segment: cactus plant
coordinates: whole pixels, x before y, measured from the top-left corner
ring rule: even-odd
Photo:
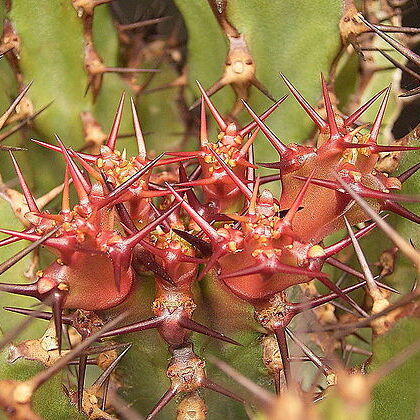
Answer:
[[[175,0],[72,0],[62,1],[3,1],[0,71],[2,78],[0,133],[1,172],[0,277],[1,328],[0,409],[10,419],[146,419],[286,418],[373,418],[416,417],[418,390],[419,337],[417,277],[420,271],[418,182],[420,125],[393,136],[404,105],[417,99],[420,59],[414,49],[420,30],[403,24],[403,16],[411,11],[409,2],[334,0],[299,1]],[[412,77],[411,85],[401,85],[401,74]],[[410,385],[401,394],[401,377]]]

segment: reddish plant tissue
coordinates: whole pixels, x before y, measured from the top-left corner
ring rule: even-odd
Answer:
[[[200,150],[191,152],[169,152],[149,161],[135,106],[132,101],[133,123],[138,146],[138,156],[130,157],[115,148],[124,102],[122,96],[107,142],[96,156],[67,149],[58,136],[56,146],[35,140],[40,145],[61,153],[66,164],[61,211],[57,214],[39,210],[13,154],[12,159],[30,211],[26,216],[31,225],[22,232],[0,229],[7,237],[0,242],[1,246],[23,239],[42,242],[58,258],[38,273],[33,284],[0,284],[0,290],[34,297],[51,305],[61,346],[62,309],[103,310],[113,308],[127,299],[136,281],[136,272],[153,271],[157,291],[152,318],[107,332],[103,337],[156,328],[172,349],[180,348],[187,342],[192,330],[234,344],[239,344],[222,334],[192,320],[195,307],[190,287],[214,269],[221,284],[237,297],[254,305],[262,325],[276,334],[282,355],[286,378],[290,375],[285,345],[284,328],[295,314],[340,297],[363,314],[363,310],[347,295],[348,290],[338,288],[322,270],[324,264],[340,265],[341,269],[364,279],[362,274],[334,259],[336,254],[352,243],[349,237],[327,247],[321,245],[324,238],[345,226],[343,216],[353,225],[370,220],[337,181],[338,176],[378,211],[391,211],[418,223],[420,218],[398,203],[418,201],[417,198],[396,193],[409,176],[388,177],[374,168],[381,152],[412,150],[416,147],[378,145],[377,140],[390,92],[389,87],[380,92],[346,119],[336,113],[330,99],[326,82],[322,77],[322,89],[326,118],[322,118],[284,76],[287,87],[319,129],[316,146],[284,144],[263,121],[285,101],[285,96],[260,116],[244,103],[253,121],[241,129],[235,123],[225,121],[202,88]],[[319,280],[333,292],[305,305],[282,303],[282,316],[270,314],[276,295],[294,285],[314,280]],[[280,157],[278,162],[255,164],[252,145],[259,133],[263,133]],[[159,183],[155,168],[171,164],[178,181]],[[370,129],[359,123],[361,117],[382,96],[382,101]],[[220,129],[216,143],[209,140],[207,132],[206,107]],[[227,391],[207,379],[201,379],[187,390],[204,386],[229,395]],[[282,183],[281,197],[276,197],[262,186],[270,181]],[[278,169],[279,175],[256,177],[255,170],[259,166]],[[368,223],[356,233],[357,239],[368,234],[376,225]],[[69,196],[71,181],[78,197],[78,203],[71,207]],[[155,413],[178,391],[172,387]],[[363,286],[362,281],[350,290]],[[153,201],[160,198],[158,207]]]

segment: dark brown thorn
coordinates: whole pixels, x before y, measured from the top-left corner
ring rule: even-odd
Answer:
[[[338,294],[333,292],[329,294],[317,297],[314,298],[305,302],[295,303],[291,304],[288,309],[295,315],[299,313],[313,309],[325,304],[331,302],[339,296]],[[362,287],[366,284],[366,280],[356,284],[348,287],[341,291],[346,294],[358,289]]]
[[[124,312],[106,324],[98,331],[88,337],[63,356],[54,364],[50,367],[40,372],[27,381],[28,387],[35,391],[40,386],[56,374],[70,362],[77,357],[88,347],[100,338],[101,334],[105,333],[111,329],[120,322],[127,316],[127,312]]]
[[[174,232],[183,239],[185,240],[198,249],[204,257],[210,257],[213,251],[211,244],[200,238],[192,234],[182,230],[177,229],[173,229]]]
[[[340,297],[354,308],[358,313],[364,317],[368,317],[369,316],[352,298],[347,295],[330,280],[325,278],[319,278],[318,280],[320,281],[327,287],[334,292]]]
[[[36,202],[24,178],[21,170],[12,152],[9,152],[12,161],[22,189],[22,191],[30,211],[36,213],[40,213],[40,211]]]
[[[332,266],[337,268],[346,273],[361,279],[365,281],[365,279],[364,275],[360,272],[351,267],[332,257],[330,257],[325,260],[325,262]],[[391,292],[396,294],[400,294],[400,292],[396,289],[390,286],[380,282],[375,278],[375,281],[378,286],[383,289]]]
[[[242,103],[248,112],[255,121],[260,129],[264,134],[273,146],[276,149],[280,156],[284,156],[290,149],[280,141],[277,137],[249,106],[246,101],[242,99]]]
[[[365,213],[371,217],[384,232],[405,255],[416,265],[417,269],[420,269],[420,253],[407,241],[396,231],[381,218],[375,210],[371,208],[369,204],[358,194],[340,177],[338,173],[332,173],[339,183],[348,193],[365,212]]]
[[[420,86],[417,87],[407,91],[404,93],[399,95],[399,97],[409,97],[414,96],[420,94]]]
[[[176,389],[170,388],[169,388],[157,403],[150,413],[147,415],[146,420],[150,420],[154,419],[159,412],[175,397],[177,393]]]
[[[375,50],[379,52],[389,61],[397,68],[404,72],[405,72],[413,77],[418,80],[420,80],[420,74],[414,71],[408,67],[403,64],[400,63],[391,56],[385,52],[381,49],[377,49]]]
[[[6,132],[2,133],[0,136],[0,143],[8,137],[9,137],[20,130],[23,127],[33,120],[49,107],[53,102],[54,101],[52,101],[32,115],[20,122],[16,125]],[[22,148],[17,147],[16,149],[21,150],[27,150]]]
[[[420,224],[420,216],[412,212],[399,204],[389,200],[386,200],[383,205],[382,208],[384,210],[390,211],[407,219],[415,223]]]
[[[86,355],[82,355],[79,357],[78,372],[77,394],[77,407],[79,412],[82,412],[83,395],[85,380],[87,361],[88,357]]]
[[[104,411],[106,410],[107,404],[108,395],[110,383],[110,377],[107,377],[104,382],[103,387],[102,395],[101,410]]]
[[[419,56],[401,43],[388,35],[382,31],[378,29],[364,18],[360,13],[359,17],[363,22],[363,23],[371,29],[386,42],[398,51],[398,52],[418,66],[420,66],[420,56]]]
[[[159,317],[153,317],[136,323],[121,327],[115,329],[107,332],[102,335],[101,334],[101,338],[110,337],[117,335],[125,334],[130,333],[147,330],[148,329],[157,328],[161,326],[163,322],[167,319],[167,315]]]
[[[292,340],[302,351],[312,362],[315,366],[323,372],[325,376],[327,376],[333,373],[331,367],[323,363],[321,359],[307,346],[291,331],[286,327],[285,330],[288,335]]]
[[[288,95],[285,95],[282,97],[269,108],[262,114],[259,117],[261,121],[263,121],[277,109],[279,105],[280,105],[287,99]],[[238,134],[240,136],[243,138],[253,130],[257,127],[257,122],[254,120],[241,129]]]
[[[11,312],[29,316],[36,318],[45,320],[49,320],[53,317],[53,313],[51,312],[33,310],[21,308],[13,307],[3,307],[3,309]],[[63,315],[62,320],[63,324],[72,325],[74,320],[73,315],[68,315],[70,316]]]
[[[25,284],[18,284],[0,283],[0,291],[26,296],[33,297],[41,300],[42,299],[42,295],[38,292],[38,287],[36,281],[35,283]]]
[[[274,396],[264,388],[260,386],[255,382],[248,378],[243,375],[235,369],[225,362],[215,357],[216,356],[209,355],[208,357],[209,361],[217,366],[221,370],[253,394],[265,407],[270,406],[273,402]]]
[[[54,323],[59,353],[61,353],[62,343],[63,322],[62,318],[63,314],[62,315],[63,308],[69,291],[61,290],[55,287],[49,294],[49,298],[52,309]]]
[[[14,265],[31,252],[35,249],[54,235],[60,227],[57,227],[52,230],[38,239],[34,242],[33,242],[28,246],[11,257],[7,260],[0,264],[0,275],[2,274]]]
[[[336,325],[338,324],[317,327],[313,329],[309,330],[309,329],[305,332],[311,332],[332,331],[336,330],[341,332],[342,330],[343,336],[348,335],[350,331],[361,328],[369,327],[372,321],[382,317],[393,311],[398,308],[402,307],[412,302],[417,301],[420,297],[417,291],[415,289],[414,291],[401,297],[401,298],[381,311],[377,313],[373,314],[368,317],[356,322],[347,323]]]
[[[280,75],[285,83],[296,99],[313,121],[318,127],[320,131],[324,133],[328,131],[328,125],[326,122],[315,110],[298,91],[293,85],[285,76],[284,74],[280,73]]]
[[[203,325],[196,322],[191,319],[184,316],[179,318],[178,323],[181,327],[189,330],[197,332],[201,334],[209,336],[234,345],[241,346],[241,344],[234,340],[208,327]]]
[[[239,402],[243,404],[245,404],[245,400],[239,397],[232,392],[228,390],[220,385],[216,383],[215,383],[207,378],[205,378],[202,382],[202,386],[234,400]]]
[[[285,378],[286,384],[288,387],[292,384],[291,369],[289,358],[289,353],[285,331],[285,326],[277,326],[274,331],[277,341],[279,348],[283,366],[283,370]]]
[[[272,101],[275,102],[276,102],[276,98],[272,95],[265,85],[261,82],[255,77],[253,77],[250,82],[256,88],[268,98]]]
[[[337,308],[348,313],[354,315],[352,316],[358,317],[358,316],[357,312],[354,311],[345,306],[345,305],[338,302],[332,301],[331,304]]]
[[[144,20],[138,22],[127,24],[120,24],[116,27],[120,30],[123,31],[131,30],[147,26],[152,25],[163,22],[168,20],[173,19],[173,16],[166,16],[162,17]]]
[[[101,374],[91,386],[100,388],[109,377],[111,374],[115,369],[120,361],[124,356],[130,349],[132,344],[128,344],[126,347],[113,361]]]
[[[165,155],[162,153],[144,166],[137,172],[127,180],[116,188],[107,196],[103,200],[99,205],[99,208],[101,208],[112,203],[118,199],[121,195],[125,193],[127,189],[150,169],[152,169],[155,164]]]
[[[11,151],[13,152],[18,151],[27,151],[28,149],[20,147],[10,146],[4,145],[0,145],[0,150],[3,151]]]
[[[403,183],[413,175],[420,169],[420,162],[418,163],[402,173],[403,174],[398,175],[397,177],[400,182]]]
[[[374,25],[377,29],[382,31],[386,33],[407,33],[416,34],[420,33],[420,28],[414,27],[397,26],[387,25],[381,25],[375,24],[377,25]]]
[[[0,118],[0,130],[1,130],[10,116],[13,112],[16,107],[20,102],[27,92],[31,86],[33,82],[31,80],[24,88],[14,100],[12,103]]]

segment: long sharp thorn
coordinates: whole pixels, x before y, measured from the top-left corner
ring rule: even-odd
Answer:
[[[292,381],[291,374],[291,369],[289,357],[289,353],[285,331],[285,327],[277,327],[274,331],[277,341],[279,348],[283,366],[283,370],[285,378],[286,384],[289,387]]]
[[[359,243],[354,234],[352,227],[347,218],[343,215],[346,226],[348,232],[350,237],[357,257],[364,274],[370,294],[375,296],[382,295],[375,281],[372,273],[369,267],[368,263]]]
[[[345,248],[352,243],[350,237],[347,237],[329,246],[324,248],[324,257],[327,258],[336,254]],[[376,223],[372,222],[367,225],[361,229],[355,234],[356,238],[361,238],[365,236],[369,233],[376,227]]]
[[[384,232],[405,255],[415,264],[418,269],[420,269],[420,253],[407,241],[396,231],[381,218],[375,210],[371,208],[369,204],[356,192],[340,177],[338,173],[332,173],[339,183],[348,193],[365,212],[365,213],[371,217]]]
[[[177,323],[183,328],[200,333],[201,334],[209,336],[234,345],[240,346],[241,344],[234,340],[210,328],[196,322],[186,317],[181,317]]]
[[[420,162],[418,163],[404,172],[398,176],[397,177],[401,183],[403,183],[413,175],[420,169]]]
[[[260,386],[250,379],[246,377],[239,372],[235,369],[225,362],[209,354],[208,359],[214,364],[221,370],[253,394],[257,398],[266,406],[270,406],[273,402],[274,396],[264,388]]]
[[[60,227],[56,227],[56,228],[41,237],[34,242],[33,242],[27,247],[17,253],[11,257],[6,261],[0,264],[0,275],[2,274],[14,265],[31,252],[35,249],[54,235]]]
[[[63,321],[62,316],[63,309],[68,292],[63,291],[56,289],[58,290],[53,290],[50,296],[53,316],[54,323],[57,340],[58,348],[59,353],[61,353],[62,343]]]
[[[391,86],[389,86],[386,90],[386,92],[382,101],[376,117],[374,122],[369,136],[368,143],[376,144],[379,133],[385,112],[386,108],[389,98],[391,90]]]
[[[70,186],[69,181],[70,175],[69,166],[66,164],[65,174],[63,191],[62,194],[62,211],[65,212],[69,212],[70,210],[70,190],[69,192]]]
[[[259,117],[261,121],[264,121],[268,116],[272,114],[273,111],[277,109],[279,105],[280,105],[287,99],[288,95],[285,95],[276,102],[262,114]],[[252,121],[252,122],[242,128],[238,134],[243,138],[253,130],[258,126],[256,125],[258,125],[256,121]]]
[[[234,400],[244,404],[245,402],[244,400],[225,388],[220,385],[216,383],[215,383],[207,378],[206,377],[203,381],[202,386],[206,388],[216,392]]]
[[[315,110],[306,100],[287,78],[280,72],[280,75],[287,86],[296,99],[316,125],[317,125],[320,131],[324,133],[328,131],[328,125],[326,122]]]
[[[41,146],[60,153],[63,154],[63,150],[60,146],[56,146],[37,139],[31,138],[30,140],[35,143]],[[91,163],[95,163],[99,156],[91,155],[86,153],[78,152],[77,152],[80,157],[86,161]]]
[[[335,119],[335,115],[328,89],[327,84],[324,77],[321,72],[321,78],[323,97],[325,108],[326,109],[328,126],[329,126],[330,138],[339,136],[339,132],[337,124]]]
[[[371,99],[359,108],[348,117],[344,120],[344,124],[342,124],[346,127],[349,127],[354,124],[367,109],[385,92],[387,88],[385,88],[372,97]]]
[[[138,150],[138,154],[144,161],[146,158],[146,148],[144,139],[142,131],[140,125],[138,117],[137,112],[133,98],[130,98],[132,114],[133,122]]]
[[[109,377],[114,370],[117,366],[120,361],[124,356],[130,349],[131,348],[131,344],[129,344],[113,361],[102,373],[98,378],[92,385],[93,386],[99,388],[100,388]]]
[[[98,206],[100,208],[110,204],[115,201],[123,194],[127,191],[128,188],[142,176],[149,171],[149,169],[153,168],[156,163],[165,155],[162,152],[161,154],[141,168],[140,170],[123,183],[116,188],[109,194],[103,200]]]
[[[134,248],[134,246],[138,244],[142,239],[159,225],[162,221],[167,219],[170,214],[171,214],[181,206],[181,203],[177,203],[156,219],[152,222],[136,233],[129,237],[125,238],[125,242],[130,248]]]
[[[320,358],[307,346],[291,331],[286,327],[285,330],[287,334],[292,340],[312,362],[315,366],[323,372],[325,376],[327,376],[332,373],[332,369],[328,366],[324,364]]]
[[[340,296],[335,292],[329,294],[317,297],[305,302],[297,303],[292,304],[290,310],[295,314],[310,310],[330,302]],[[366,285],[366,280],[356,284],[348,287],[342,290],[343,293],[347,294]]]
[[[221,130],[221,131],[225,132],[227,128],[227,124],[219,113],[214,105],[211,101],[209,97],[204,89],[198,80],[196,82],[203,97],[213,117]]]
[[[407,73],[418,80],[420,80],[420,74],[419,74],[412,70],[408,67],[400,63],[391,56],[381,49],[377,49],[375,50],[379,52],[389,61],[397,68]]]
[[[39,299],[41,299],[41,294],[39,293],[37,283],[23,284],[18,284],[0,283],[0,291],[26,296],[33,297]]]
[[[378,24],[374,26],[380,30],[384,32],[403,33],[410,33],[415,34],[420,33],[420,28],[414,27],[397,26],[389,25],[382,25]]]
[[[3,307],[3,309],[11,312],[29,316],[45,320],[49,320],[53,317],[53,313],[51,312],[32,310],[22,308],[12,307]],[[63,324],[70,325],[72,325],[73,321],[73,317],[71,316],[67,316],[63,315],[62,320]]]
[[[318,280],[322,282],[325,286],[334,292],[340,297],[354,308],[358,313],[364,317],[368,317],[368,314],[350,297],[344,293],[341,289],[337,287],[335,283],[328,279],[324,278],[318,278]]]
[[[252,215],[256,214],[256,205],[259,191],[260,181],[260,177],[258,177],[255,184],[254,183],[253,190],[252,197],[251,197],[248,210],[248,213]]]
[[[284,223],[289,224],[291,225],[295,216],[302,204],[305,195],[315,172],[315,168],[314,168],[309,176],[306,181],[304,185],[299,192],[295,200],[286,215],[283,219]]]
[[[31,86],[33,82],[31,80],[24,88],[15,99],[9,107],[5,112],[0,118],[0,129],[2,129],[7,120],[13,112],[16,107],[20,102],[27,92]]]
[[[100,336],[103,338],[115,336],[118,335],[141,331],[149,329],[156,328],[160,327],[167,317],[162,315],[161,317],[153,317],[146,320],[115,329],[107,332]]]
[[[418,66],[420,66],[420,56],[415,53],[405,46],[390,36],[378,29],[364,18],[361,14],[358,15],[365,25],[368,26],[372,30],[386,42],[398,51],[398,52]]]
[[[188,242],[199,250],[203,255],[203,256],[207,257],[211,256],[212,252],[212,248],[211,244],[207,242],[202,239],[195,236],[185,231],[174,229],[172,230],[179,236]]]
[[[281,142],[277,137],[266,125],[250,107],[245,100],[241,100],[244,106],[253,119],[254,119],[258,126],[273,146],[276,149],[280,156],[284,156],[288,151],[288,147]]]
[[[21,170],[12,152],[10,150],[9,153],[11,158],[17,175],[24,195],[30,211],[33,212],[39,213],[40,211],[32,194],[24,178]]]
[[[228,279],[234,277],[240,277],[260,273],[262,272],[267,273],[274,273],[279,272],[287,274],[300,275],[307,276],[313,278],[318,277],[323,279],[328,277],[328,275],[322,272],[309,270],[298,267],[293,266],[276,262],[272,266],[268,266],[264,263],[252,265],[249,266],[230,273],[223,274],[218,277],[221,279]]]
[[[351,267],[332,257],[330,257],[325,260],[325,262],[332,266],[337,268],[344,272],[356,277],[364,280],[365,279],[364,275],[360,272]],[[391,292],[396,294],[400,294],[400,292],[396,289],[390,286],[380,282],[375,278],[375,283],[382,289],[387,290]]]
[[[420,216],[414,213],[402,206],[397,203],[393,202],[387,199],[382,207],[383,211],[384,210],[390,211],[407,219],[415,223],[420,224]]]
[[[115,150],[116,142],[120,125],[122,118],[123,107],[124,107],[125,92],[123,92],[120,99],[115,117],[108,137],[106,145],[112,150]]]
[[[100,338],[101,334],[105,333],[111,329],[120,322],[127,316],[127,312],[124,312],[106,324],[98,331],[88,337],[63,356],[53,365],[37,374],[27,381],[28,387],[29,389],[36,390],[44,383],[56,374],[70,362],[77,357],[88,347]]]
[[[150,420],[154,419],[159,412],[175,397],[177,393],[176,389],[170,388],[169,388],[161,398],[152,410],[147,416],[145,420]]]
[[[212,242],[219,242],[220,236],[214,228],[202,217],[191,207],[191,205],[186,202],[167,182],[166,185],[171,191],[177,201],[180,202],[183,208],[200,227],[206,235],[210,238]]]
[[[200,122],[200,143],[201,147],[205,147],[208,143],[207,123],[206,118],[206,114],[204,98],[202,95],[201,101]]]
[[[68,166],[69,170],[73,180],[73,183],[80,201],[88,202],[88,193],[90,190],[90,185],[88,185],[84,177],[71,158],[66,148],[60,139],[56,134],[55,136],[57,141],[62,151],[64,157]]]
[[[79,412],[83,411],[82,410],[83,395],[85,380],[87,361],[88,357],[86,355],[82,355],[79,357],[78,374],[77,395],[77,407]]]
[[[256,172],[254,168],[252,167],[248,167],[247,170],[247,175],[248,185],[247,183],[248,188],[253,189],[253,183],[255,182],[256,176]],[[248,160],[251,164],[255,164],[254,153],[254,148],[252,143],[248,151]]]
[[[239,189],[247,198],[249,200],[250,200],[252,196],[252,192],[246,185],[234,172],[226,162],[219,156],[217,152],[210,148],[210,151],[217,160],[219,163],[223,168],[227,175],[231,178],[234,183]]]
[[[36,112],[25,119],[21,121],[6,132],[2,133],[0,136],[0,143],[4,140],[20,130],[23,127],[35,119],[50,106],[53,102],[52,100],[51,102]],[[21,148],[17,147],[14,149],[19,150],[28,150]]]

